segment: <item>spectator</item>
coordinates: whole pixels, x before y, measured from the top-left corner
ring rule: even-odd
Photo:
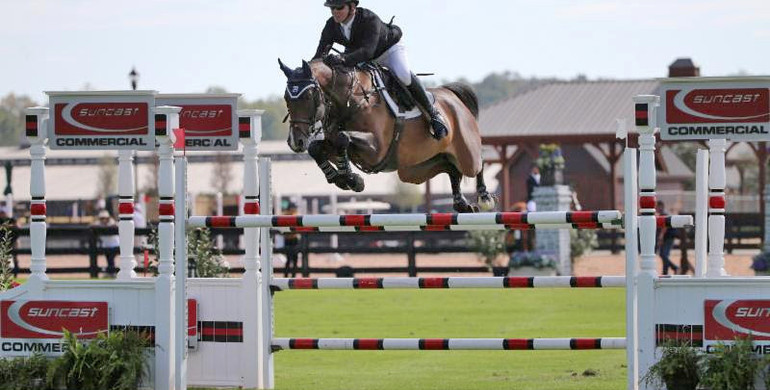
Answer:
[[[534,188],[540,186],[540,173],[539,168],[535,165],[533,165],[530,173],[526,181],[527,193],[527,211],[532,212],[536,211],[536,204],[533,197]]]
[[[658,229],[656,237],[656,246],[658,247],[663,266],[662,274],[667,276],[670,267],[675,275],[679,269],[670,259],[670,254],[674,240],[678,234],[677,230],[674,228],[668,228],[664,226],[664,227]],[[663,201],[658,201],[656,205],[656,210],[657,214],[663,216],[667,215]]]
[[[99,239],[101,250],[105,257],[106,258],[107,266],[106,272],[109,277],[114,278],[116,271],[114,260],[119,251],[120,243],[119,236],[114,234],[100,234]],[[101,209],[98,214],[98,220],[93,226],[101,228],[117,227],[116,222],[111,217],[107,210]]]
[[[287,233],[283,235],[286,260],[284,271],[284,277],[288,277],[290,272],[292,278],[296,277],[298,270],[298,260],[300,236],[298,233]],[[290,201],[283,213],[285,215],[297,215],[298,213],[297,207],[295,203]]]

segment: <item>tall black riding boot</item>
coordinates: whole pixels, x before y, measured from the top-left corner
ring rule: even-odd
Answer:
[[[416,102],[422,109],[423,112],[428,114],[429,118],[427,118],[433,129],[433,137],[438,140],[442,139],[448,134],[448,130],[444,120],[440,113],[430,102],[425,90],[420,81],[413,73],[412,76],[412,81],[408,88]]]

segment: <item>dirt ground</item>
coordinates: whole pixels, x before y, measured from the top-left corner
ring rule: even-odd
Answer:
[[[406,267],[408,257],[404,254],[383,255],[335,254],[317,254],[310,256],[310,266],[315,267],[326,267],[335,268],[344,266],[357,267]],[[624,275],[625,258],[622,252],[614,256],[608,251],[596,251],[578,259],[574,266],[574,276]],[[474,254],[449,254],[417,255],[417,267],[436,266],[479,266],[484,265]],[[757,254],[758,250],[741,250],[725,256],[726,271],[733,276],[753,276],[754,272],[749,267],[751,263],[751,257]],[[85,256],[48,256],[48,267],[88,267],[88,258]],[[88,274],[51,274],[50,278],[87,278]],[[234,267],[242,266],[239,256],[228,256],[227,261]],[[20,267],[29,267],[29,256],[20,256]],[[283,267],[283,259],[279,254],[274,261],[274,267]],[[676,265],[680,263],[679,251],[673,251],[672,260]],[[404,274],[379,274],[375,275],[357,274],[355,276],[404,276]],[[105,269],[106,265],[104,258],[99,256],[99,266]],[[502,257],[498,259],[498,265],[504,265],[506,261]],[[694,262],[693,253],[689,252],[690,263]],[[482,274],[475,273],[462,276],[482,276]],[[419,276],[434,276],[436,275],[424,273]],[[659,273],[661,266],[659,258],[657,264]],[[314,275],[315,277],[331,275]],[[461,274],[451,274],[457,277]]]

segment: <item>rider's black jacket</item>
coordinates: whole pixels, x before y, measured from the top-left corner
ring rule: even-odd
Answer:
[[[353,66],[358,63],[369,61],[377,58],[394,45],[401,39],[402,33],[400,28],[391,24],[386,24],[373,12],[364,8],[357,8],[351,29],[350,40],[346,39],[343,33],[341,25],[335,22],[333,18],[328,19],[322,32],[320,40],[314,59],[323,57],[328,53],[333,43],[338,43],[347,48],[342,56],[345,66]]]

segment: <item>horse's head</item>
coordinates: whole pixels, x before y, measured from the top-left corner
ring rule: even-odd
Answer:
[[[284,96],[287,106],[290,126],[287,143],[294,152],[299,153],[306,151],[311,137],[321,129],[323,125],[317,122],[323,121],[325,110],[325,105],[320,85],[313,75],[310,65],[306,61],[302,62],[302,67],[293,70],[289,68],[279,59],[279,64],[281,69],[287,77],[287,86]]]

